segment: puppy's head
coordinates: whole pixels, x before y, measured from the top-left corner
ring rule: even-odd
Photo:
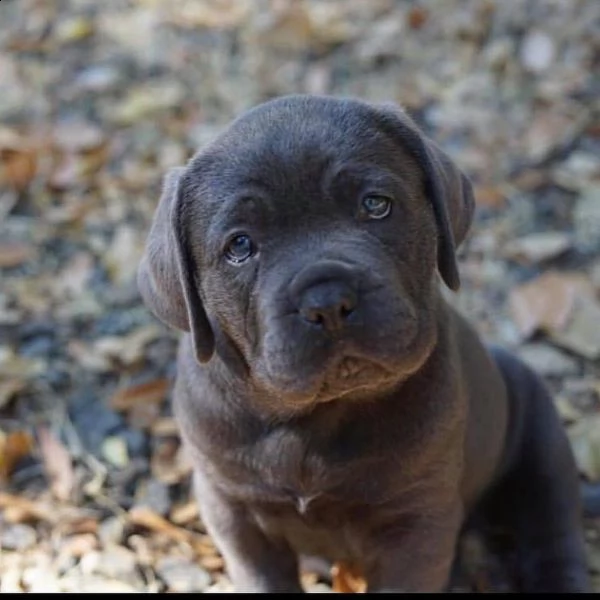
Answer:
[[[324,97],[292,96],[269,101],[243,115],[186,166],[168,173],[137,279],[148,307],[165,322],[191,334],[198,362],[208,363],[216,350],[224,363],[243,375],[267,398],[277,398],[281,409],[293,411],[344,396],[367,396],[408,376],[424,363],[436,341],[435,303],[437,271],[452,290],[460,286],[454,252],[468,230],[473,210],[472,188],[466,178],[437,147],[420,133],[412,121],[398,108]]]

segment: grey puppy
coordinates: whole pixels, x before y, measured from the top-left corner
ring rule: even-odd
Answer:
[[[299,591],[298,555],[318,556],[359,567],[368,583],[368,591],[440,591],[447,585],[459,534],[470,514],[508,523],[516,533],[522,591],[585,591],[588,585],[581,528],[577,476],[570,448],[548,393],[537,376],[508,352],[484,347],[470,325],[442,298],[438,275],[452,291],[460,287],[455,251],[469,229],[474,207],[471,184],[444,153],[425,137],[405,113],[396,107],[328,97],[292,96],[269,101],[247,112],[185,166],[169,172],[137,277],[146,305],[164,322],[183,331],[173,403],[181,432],[193,458],[197,496],[203,521],[223,556],[237,591],[268,592]]]

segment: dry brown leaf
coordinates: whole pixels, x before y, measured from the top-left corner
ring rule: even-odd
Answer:
[[[160,481],[167,484],[174,484],[179,483],[190,475],[192,468],[191,462],[185,448],[181,446],[178,439],[164,439],[157,444],[151,460],[151,471],[153,476]]]
[[[28,244],[20,242],[4,242],[0,244],[0,268],[10,268],[18,266],[34,258],[36,254],[35,248]]]
[[[165,16],[166,22],[185,29],[201,28],[214,29],[229,29],[240,25],[248,17],[250,5],[247,0],[211,0],[200,2],[186,0],[172,7]]]
[[[110,336],[98,339],[93,346],[93,350],[101,357],[108,360],[115,359],[127,365],[135,363],[143,357],[145,346],[152,341],[156,339],[161,335],[161,331],[157,325],[148,325],[135,330],[129,334],[121,337],[115,336]]]
[[[25,387],[26,383],[23,379],[15,378],[10,378],[0,382],[0,409],[8,405],[17,393]]]
[[[25,190],[36,175],[38,159],[37,154],[37,150],[24,138],[12,130],[4,129],[0,129],[0,183],[4,183],[19,191]]]
[[[528,337],[538,330],[552,331],[564,328],[570,317],[578,295],[593,294],[593,289],[589,281],[581,275],[571,273],[565,274],[554,272],[549,272],[532,281],[518,287],[511,291],[509,301],[513,318],[522,336]]]
[[[205,556],[200,558],[199,561],[200,565],[208,571],[211,572],[216,572],[214,571],[222,572],[225,567],[224,559],[218,555],[212,556]]]
[[[151,432],[154,436],[161,437],[170,437],[179,435],[179,429],[178,425],[176,421],[173,417],[161,417],[155,420],[151,427]]]
[[[3,512],[3,516],[7,523],[19,523],[35,521],[44,521],[52,523],[56,522],[58,516],[47,503],[31,500],[21,496],[0,492],[0,508]]]
[[[5,433],[0,430],[0,481],[6,481],[19,461],[23,458],[31,453],[33,446],[33,440],[31,435],[27,432],[21,430]]]
[[[216,554],[216,550],[209,536],[197,534],[174,525],[147,507],[140,506],[131,508],[128,514],[130,522],[134,525],[142,527],[164,535],[175,541],[185,543],[191,546],[196,553],[201,556],[212,556]]]
[[[428,18],[429,14],[425,8],[417,6],[412,6],[408,12],[407,18],[408,24],[411,29],[417,30],[422,28],[426,22]]]
[[[93,273],[94,265],[94,261],[92,255],[86,252],[80,252],[74,256],[60,272],[56,282],[55,290],[61,295],[66,294],[72,296],[80,295],[85,289],[86,285]]]
[[[332,583],[332,588],[334,592],[341,593],[362,593],[366,592],[366,581],[362,575],[352,566],[345,563],[336,563],[331,567]]]
[[[38,430],[38,437],[40,450],[45,470],[50,482],[50,488],[55,497],[61,501],[65,501],[69,499],[75,483],[75,479],[71,456],[66,448],[61,441],[56,438],[48,428],[43,427]]]
[[[474,197],[477,204],[479,206],[491,209],[498,209],[503,207],[506,203],[506,198],[504,193],[500,188],[493,186],[475,186],[474,191]]]
[[[70,557],[78,559],[92,551],[97,549],[99,544],[96,536],[91,533],[84,533],[70,536],[63,541],[60,548],[60,553],[61,557]]]
[[[182,505],[178,505],[172,508],[170,512],[170,520],[177,525],[186,525],[199,518],[198,506],[196,502],[192,500]]]
[[[149,403],[160,404],[165,399],[169,386],[169,380],[162,378],[147,382],[126,387],[119,390],[113,395],[110,401],[111,407],[117,411],[127,411],[133,409],[136,405]]]

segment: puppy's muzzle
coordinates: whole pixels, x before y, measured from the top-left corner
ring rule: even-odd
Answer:
[[[333,261],[322,261],[302,270],[294,279],[290,287],[290,294],[291,300],[301,318],[306,322],[331,334],[342,332],[359,307],[358,286],[358,277],[356,272],[352,267]]]

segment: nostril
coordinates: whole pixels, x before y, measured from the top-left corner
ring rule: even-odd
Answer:
[[[345,319],[351,315],[355,308],[356,304],[355,300],[352,298],[343,298],[340,303],[339,308],[339,313],[341,317]]]

